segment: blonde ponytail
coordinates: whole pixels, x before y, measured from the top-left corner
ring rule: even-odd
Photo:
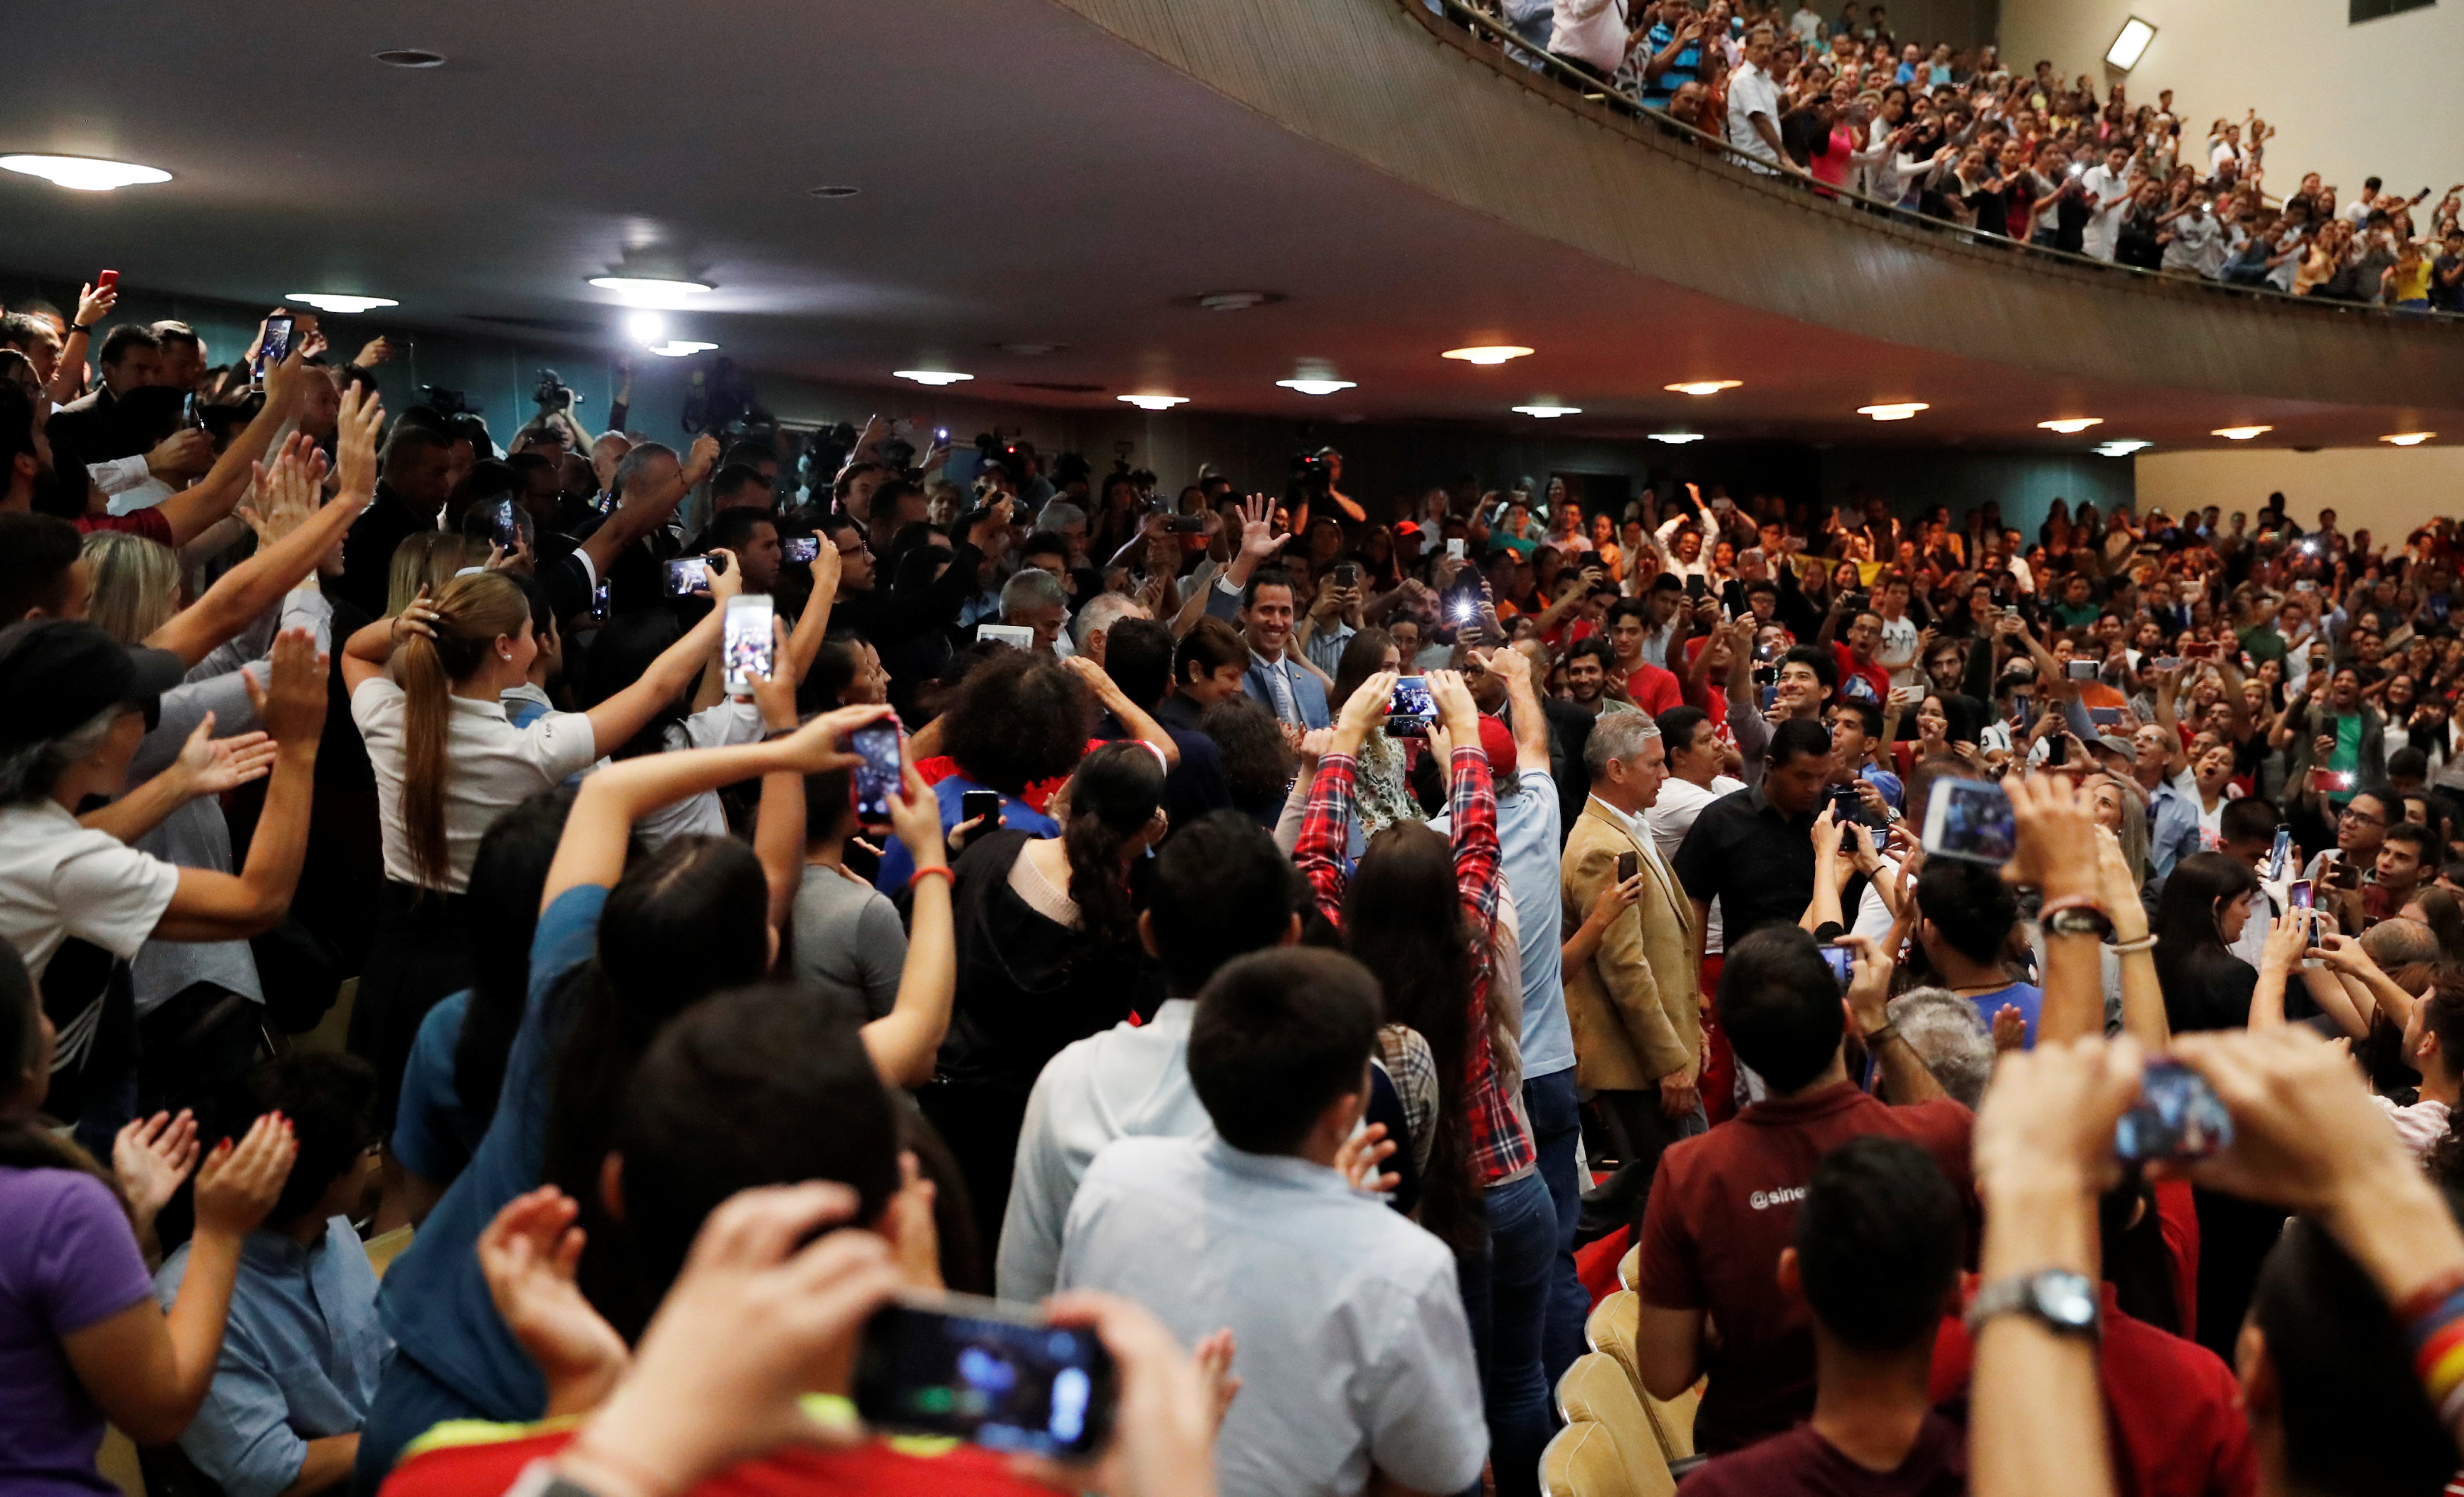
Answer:
[[[390,664],[395,681],[405,694],[404,767],[401,811],[410,862],[419,887],[442,890],[451,882],[451,862],[445,821],[452,688],[480,669],[498,636],[518,635],[530,616],[530,602],[519,586],[499,573],[485,572],[455,578],[434,598],[436,638],[413,632],[394,650]]]

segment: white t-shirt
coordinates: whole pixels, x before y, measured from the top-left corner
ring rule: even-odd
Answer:
[[[1767,72],[1749,63],[1736,70],[1730,77],[1727,124],[1728,143],[1757,160],[1776,164],[1781,160],[1776,150],[1750,122],[1753,114],[1765,115],[1776,134],[1780,120],[1779,94]]]
[[[64,939],[74,936],[124,958],[133,958],[169,908],[181,875],[178,866],[130,848],[106,832],[85,828],[60,804],[48,798],[0,808],[0,936],[9,939],[37,981]]]
[[[1894,688],[1919,685],[1919,630],[1912,618],[1903,614],[1896,619],[1882,618],[1881,642],[1876,660],[1888,671]]]
[[[444,816],[449,869],[445,892],[464,892],[480,840],[498,816],[531,795],[553,786],[588,766],[598,758],[594,733],[585,714],[548,713],[522,729],[512,725],[501,703],[450,695]],[[377,782],[385,871],[388,880],[416,885],[403,815],[406,695],[389,678],[381,675],[363,682],[351,697],[352,715],[366,744]]]
[[[1811,42],[1818,38],[1824,24],[1819,14],[1812,9],[1801,6],[1791,17],[1789,25],[1791,33],[1801,40]]]
[[[1653,805],[1644,813],[1652,843],[1664,862],[1672,862],[1688,830],[1705,807],[1717,799],[1747,787],[1744,782],[1727,776],[1717,776],[1708,789],[1672,775],[1663,782]],[[1725,950],[1720,901],[1712,900],[1705,925],[1705,954],[1719,954]]]
[[[2116,256],[2119,231],[2128,204],[2127,167],[2119,175],[2101,163],[2081,173],[2080,189],[2091,211],[2082,231],[2082,253],[2099,259],[2112,261]]]

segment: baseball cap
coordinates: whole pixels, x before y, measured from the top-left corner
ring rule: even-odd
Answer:
[[[1397,523],[1392,530],[1395,537],[1419,537],[1421,533],[1421,527],[1414,520],[1406,519]]]
[[[135,706],[146,711],[150,728],[160,694],[183,680],[187,670],[179,656],[165,650],[121,645],[97,626],[81,621],[47,619],[23,622],[0,630],[0,699],[10,703],[10,712],[0,715],[0,747],[16,747],[58,737],[115,706]]]
[[[2096,741],[2097,745],[2105,750],[2134,760],[2138,751],[2131,740],[2118,735],[2109,733],[2099,736]]]
[[[1482,714],[1480,720],[1480,737],[1482,749],[1487,759],[1493,775],[1514,771],[1518,762],[1518,750],[1512,733],[1499,717]]]

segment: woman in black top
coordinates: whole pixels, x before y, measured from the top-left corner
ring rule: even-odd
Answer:
[[[2155,916],[2156,959],[2170,1025],[2175,1033],[2246,1027],[2256,970],[2227,949],[2241,936],[2256,888],[2255,877],[2245,865],[2222,854],[2207,852],[2182,859],[2166,881]]]

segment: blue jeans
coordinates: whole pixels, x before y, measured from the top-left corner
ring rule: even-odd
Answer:
[[[1463,1288],[1482,1374],[1493,1473],[1499,1497],[1537,1497],[1540,1456],[1554,1427],[1550,1386],[1543,1365],[1542,1345],[1546,1324],[1549,1268],[1558,1239],[1556,1212],[1546,1184],[1536,1174],[1486,1189],[1484,1204],[1490,1241],[1483,1271],[1466,1275]]]
[[[1573,1068],[1525,1081],[1524,1098],[1538,1155],[1538,1169],[1554,1205],[1558,1233],[1548,1276],[1548,1299],[1543,1343],[1543,1367],[1551,1389],[1587,1347],[1584,1331],[1591,1301],[1576,1273],[1572,1250],[1582,1208],[1577,1158],[1580,1123]]]

